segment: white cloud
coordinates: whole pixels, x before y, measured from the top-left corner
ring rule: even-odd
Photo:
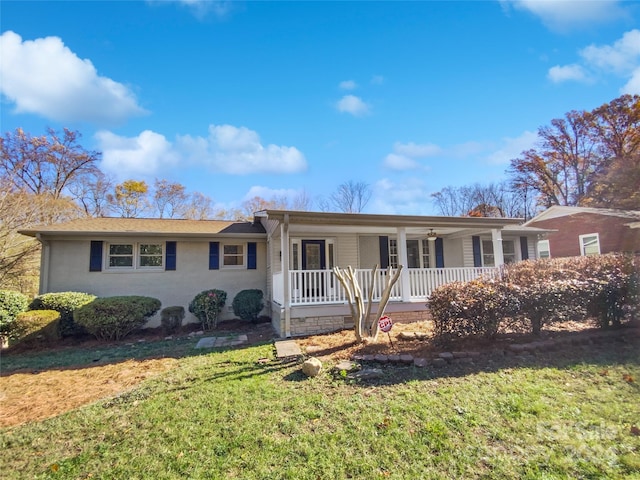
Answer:
[[[10,102],[15,103],[15,112],[35,114],[57,121],[85,121],[103,125],[119,124],[130,117],[147,113],[137,103],[135,96],[129,88],[109,78],[99,75],[91,61],[87,59],[81,59],[66,46],[59,37],[48,37],[24,42],[21,36],[11,31],[7,31],[0,36],[0,50],[2,54],[0,62],[0,91]]]
[[[640,95],[640,66],[632,72],[631,79],[627,83],[621,90],[621,93],[626,94],[633,94]]]
[[[351,80],[347,80],[340,82],[339,87],[340,89],[345,90],[353,90],[357,88],[357,84],[355,81]]]
[[[340,112],[344,113],[348,113],[354,116],[362,116],[367,115],[370,111],[370,106],[364,102],[361,98],[353,95],[346,95],[336,103],[336,107]]]
[[[516,138],[506,137],[502,139],[502,147],[497,150],[488,157],[489,162],[492,164],[505,164],[509,163],[511,159],[516,158],[524,151],[533,148],[537,141],[538,137],[536,132],[526,131]]]
[[[582,60],[582,64],[573,64],[565,66],[555,66],[549,70],[548,76],[553,82],[570,81],[593,81],[597,76],[608,75],[613,75],[626,80],[625,86],[621,88],[621,93],[640,93],[639,79],[640,73],[640,30],[634,29],[623,34],[623,36],[611,45],[590,45],[579,51],[578,53]]]
[[[425,144],[416,144],[412,142],[404,144],[397,142],[394,145],[394,151],[400,154],[405,155],[410,157],[419,158],[437,155],[443,150],[437,145],[429,143]]]
[[[207,165],[214,171],[231,174],[276,173],[293,173],[306,170],[307,164],[304,155],[294,147],[272,145],[262,146],[258,133],[245,127],[237,127],[230,125],[210,125],[208,137],[179,136],[177,140],[177,148],[189,158],[191,163]]]
[[[626,33],[612,45],[597,46],[591,45],[583,49],[580,54],[586,63],[594,68],[613,72],[617,74],[623,75],[636,68],[638,65],[640,57],[640,30],[634,29]]]
[[[419,168],[420,164],[415,160],[406,156],[392,153],[386,156],[383,163],[385,167],[395,170],[410,170]]]
[[[392,180],[385,177],[374,184],[374,197],[372,198],[370,210],[383,214],[420,215],[427,214],[430,209],[431,198],[425,185],[424,181],[418,178],[413,178],[401,180]]]
[[[166,169],[179,163],[179,156],[169,141],[161,134],[147,130],[134,137],[129,138],[117,135],[108,131],[100,131],[96,133],[96,139],[103,154],[101,169],[121,179],[136,177],[151,177]]]
[[[442,149],[438,146],[434,144],[417,144],[412,142],[404,143],[396,142],[393,148],[393,152],[388,154],[383,161],[383,165],[388,168],[395,170],[410,170],[419,168],[422,166],[416,159],[437,155],[441,153]]]
[[[589,80],[589,77],[586,71],[582,66],[575,64],[563,66],[556,65],[548,70],[548,78],[555,83],[560,83],[566,81],[572,81],[585,82]]]
[[[620,0],[501,0],[501,4],[507,11],[512,5],[515,9],[527,11],[540,18],[543,23],[550,29],[558,31],[566,31],[573,28],[587,27],[594,24],[601,24],[625,17],[627,13]]]
[[[100,149],[103,153],[102,168],[120,178],[129,178],[133,176],[153,176],[178,165],[182,168],[203,168],[216,173],[241,175],[263,173],[278,173],[282,174],[299,172],[308,168],[303,154],[294,147],[270,145],[263,146],[257,133],[244,127],[236,127],[229,125],[210,125],[208,137],[178,135],[174,143],[167,140],[163,135],[150,131],[145,131],[135,137],[122,137],[107,131],[98,132],[96,136]]]
[[[176,3],[189,9],[195,17],[201,19],[212,13],[218,17],[226,17],[234,8],[234,2],[229,0],[147,0],[147,3],[151,5],[158,5]]]
[[[244,200],[249,200],[255,197],[259,197],[267,200],[275,198],[293,198],[300,194],[300,191],[295,189],[274,189],[269,187],[263,186],[252,186],[244,196]]]

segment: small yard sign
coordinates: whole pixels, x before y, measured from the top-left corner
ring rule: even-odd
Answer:
[[[392,329],[393,323],[390,317],[386,316],[381,316],[378,322],[379,326],[379,327],[381,331],[387,333]]]

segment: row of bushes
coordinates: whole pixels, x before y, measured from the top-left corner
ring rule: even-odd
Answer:
[[[43,294],[30,301],[26,296],[18,292],[0,291],[0,337],[6,341],[31,339],[35,334],[50,341],[56,338],[82,335],[88,333],[100,339],[117,340],[142,327],[161,307],[160,301],[154,298],[138,296],[122,296],[98,298],[94,295],[78,292],[63,292]],[[201,292],[190,302],[189,309],[201,322],[204,329],[215,328],[218,317],[226,301],[227,293],[221,290],[214,289]],[[257,322],[258,316],[263,307],[263,292],[259,290],[245,290],[237,293],[232,305],[235,314],[245,321]],[[180,327],[184,316],[184,307],[167,307],[161,311],[161,324],[166,333],[172,333]]]
[[[436,336],[442,338],[476,335],[492,337],[502,328],[508,325],[539,334],[544,325],[554,322],[595,318],[602,328],[618,325],[626,318],[638,313],[640,297],[640,258],[618,254],[608,255],[527,261],[509,265],[504,268],[501,278],[497,279],[480,278],[470,282],[456,282],[442,286],[433,291],[427,303],[435,323]]]

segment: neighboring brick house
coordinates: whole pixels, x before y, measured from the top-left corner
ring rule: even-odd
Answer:
[[[640,211],[560,206],[552,206],[523,225],[555,231],[546,235],[544,239],[539,240],[537,246],[537,258],[558,257],[565,257],[620,252],[640,254]]]

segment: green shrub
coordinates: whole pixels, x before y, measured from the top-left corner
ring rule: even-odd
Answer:
[[[15,322],[16,316],[27,309],[29,304],[29,300],[27,296],[19,292],[7,290],[0,290],[0,338],[7,340],[13,339],[18,337],[19,333],[16,329]]]
[[[54,310],[31,310],[20,313],[15,319],[16,329],[19,333],[19,337],[16,343],[29,343],[37,341],[42,341],[52,343],[56,341],[60,338],[59,331],[59,321],[61,314]]]
[[[236,316],[243,320],[252,322],[253,324],[258,323],[258,317],[264,306],[263,299],[264,293],[259,289],[247,289],[239,292],[234,298],[232,304],[233,311]]]
[[[497,333],[503,319],[514,315],[518,310],[519,305],[517,296],[513,295],[510,286],[497,280],[483,278],[468,282],[456,282],[444,285],[434,290],[431,295],[427,304],[434,320],[436,336],[442,339],[472,335],[481,335],[485,337],[492,337]]]
[[[161,306],[161,302],[155,298],[140,296],[117,296],[113,297],[98,298],[75,310],[74,315],[75,321],[98,339],[109,340],[120,340],[135,330],[141,328],[151,317],[157,313]]]
[[[161,325],[165,334],[171,334],[177,331],[181,326],[185,315],[185,311],[184,307],[180,306],[170,306],[162,309],[161,314]]]
[[[80,292],[55,292],[41,295],[34,298],[29,306],[29,310],[54,310],[60,313],[59,329],[61,337],[78,336],[86,332],[74,322],[73,314],[76,309],[98,298],[94,295]]]
[[[189,311],[195,315],[200,321],[204,330],[208,330],[216,327],[218,317],[224,306],[226,301],[227,294],[224,290],[212,289],[203,291],[196,295],[189,305]]]

